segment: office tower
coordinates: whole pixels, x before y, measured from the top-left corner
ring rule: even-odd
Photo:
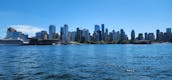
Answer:
[[[64,40],[66,42],[68,42],[68,25],[66,23],[64,26],[64,37],[65,35]]]
[[[108,29],[106,27],[105,37],[105,41],[106,41],[110,40],[107,38],[109,38]]]
[[[164,41],[164,33],[162,32],[160,32],[160,41]]]
[[[112,40],[115,41],[115,32],[116,34],[115,30],[112,30]]]
[[[63,40],[63,36],[61,36],[65,34],[63,32],[64,30],[63,29],[65,28],[61,27],[60,30],[60,40]]]
[[[119,31],[115,32],[115,30],[112,30],[112,32],[110,32],[109,36],[111,41],[119,41],[120,39],[120,35]]]
[[[83,29],[82,32],[82,42],[86,42],[90,41],[90,39],[89,30],[87,29]]]
[[[102,31],[98,31],[99,39],[100,42],[102,39]]]
[[[139,33],[138,36],[138,40],[144,40],[143,34],[141,33]]]
[[[59,40],[60,38],[60,36],[57,32],[55,35],[55,39]]]
[[[128,36],[125,34],[124,40],[128,40]]]
[[[42,37],[43,40],[47,40],[48,39],[48,35],[47,31],[41,31]]]
[[[100,37],[101,31],[98,31],[94,33],[95,35],[95,41],[100,41]]]
[[[105,38],[105,25],[103,24],[101,25],[102,29],[101,32],[102,30],[102,39],[104,42]]]
[[[50,25],[49,28],[49,39],[55,39],[56,29],[55,25]]]
[[[155,36],[154,33],[149,33],[148,36],[148,40],[153,41],[155,40]]]
[[[100,31],[100,26],[99,25],[95,25],[95,29],[94,32]]]
[[[118,42],[120,39],[120,31],[118,31],[116,32],[117,38]]]
[[[109,41],[113,41],[113,33],[111,32],[109,32]]]
[[[118,35],[118,33],[116,31],[114,34],[114,40],[117,41],[119,40]]]
[[[90,36],[90,41],[94,41],[94,35],[93,37],[94,34],[91,35],[92,34],[89,34]]]
[[[125,32],[122,28],[120,31],[120,39],[121,41],[125,40],[126,34],[125,36]]]
[[[145,40],[148,40],[148,34],[149,33],[145,32]]]
[[[68,32],[68,40],[71,41],[72,32]]]
[[[158,28],[156,31],[156,41],[160,41],[160,30]]]
[[[49,39],[48,38],[48,33],[45,31],[40,31],[42,32],[37,32],[36,35],[36,39],[45,40]]]
[[[70,39],[71,41],[75,41],[76,37],[76,32],[74,30],[72,33],[71,31],[71,35]]]
[[[81,38],[82,38],[81,34],[83,33],[81,31],[78,27],[76,30],[76,40],[77,42],[81,42]]]
[[[66,42],[65,43],[69,42],[68,31],[68,25],[66,24],[62,27],[61,28],[61,32],[60,30],[61,34],[61,38],[62,42]]]
[[[38,39],[42,39],[42,35],[41,32],[37,32],[35,38]]]
[[[168,28],[166,29],[165,40],[169,42],[172,41],[172,35],[171,28]]]
[[[112,30],[112,32],[109,32],[109,41],[114,41],[114,38],[115,30]]]
[[[94,41],[99,41],[99,36],[98,32],[94,32],[93,35]]]
[[[101,39],[101,35],[100,26],[99,25],[95,25],[95,29],[94,34],[95,32],[94,38],[95,36],[95,41],[100,41]]]
[[[131,39],[132,41],[135,40],[135,31],[133,29],[131,32]]]
[[[171,28],[167,28],[166,31],[166,33],[171,33]]]
[[[162,35],[164,35],[163,39],[166,43],[168,40],[168,36],[166,32]]]

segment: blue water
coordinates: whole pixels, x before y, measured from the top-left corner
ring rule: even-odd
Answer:
[[[172,80],[172,44],[159,44],[139,45],[133,45],[129,44],[123,45],[112,44],[106,45],[88,45],[71,45],[49,46],[0,46],[0,80]]]

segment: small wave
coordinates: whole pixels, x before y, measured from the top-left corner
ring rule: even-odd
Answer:
[[[63,74],[55,75],[57,74],[52,74],[50,75],[49,75],[45,78],[48,79],[70,79],[74,77],[73,75],[69,74]]]
[[[46,73],[43,72],[38,72],[33,75],[42,75]]]

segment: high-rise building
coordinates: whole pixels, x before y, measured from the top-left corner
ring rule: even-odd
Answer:
[[[40,31],[42,32],[37,32],[36,35],[36,39],[47,40],[48,38],[48,33],[45,31]]]
[[[46,40],[48,39],[48,35],[47,31],[41,31],[43,39]]]
[[[172,33],[171,30],[171,28],[167,28],[166,31],[166,33]]]
[[[109,32],[109,41],[113,41],[113,33],[111,32]]]
[[[100,37],[101,31],[96,31],[98,32],[94,32],[94,35],[95,39],[93,40],[97,41],[100,41]]]
[[[148,34],[149,33],[145,32],[145,40],[148,40]]]
[[[165,38],[165,41],[169,41],[168,42],[172,41],[172,35],[171,28],[167,28],[166,31],[165,36],[164,34]]]
[[[116,32],[117,38],[118,42],[120,39],[120,31],[118,31]]]
[[[125,40],[126,35],[124,30],[122,28],[120,31],[120,39],[121,41]]]
[[[149,33],[148,36],[148,40],[153,41],[155,40],[155,36],[154,33]]]
[[[105,25],[103,24],[101,25],[102,29],[102,39],[104,42],[105,38]]]
[[[57,32],[55,35],[55,39],[59,40],[60,38],[60,36]]]
[[[106,27],[105,37],[105,41],[108,41],[109,39],[109,33],[107,28]]]
[[[34,35],[36,35],[35,38],[38,39],[42,39],[42,36],[41,32],[38,32]]]
[[[65,43],[69,42],[68,29],[68,25],[66,24],[62,27],[61,28],[61,32],[60,30],[61,34],[61,38],[62,42],[66,42]]]
[[[95,29],[94,32],[100,31],[100,26],[99,25],[95,25]]]
[[[112,30],[112,33],[111,31],[109,35],[110,41],[119,41],[120,39],[120,35],[119,31],[115,32],[115,30]]]
[[[76,37],[76,32],[74,30],[72,33],[71,31],[71,35],[70,39],[71,41],[75,41]]]
[[[158,28],[156,31],[156,41],[160,41],[160,30]]]
[[[100,26],[99,25],[95,25],[95,28],[94,35],[95,33],[94,38],[95,36],[95,41],[100,41],[102,39],[101,36]]]
[[[64,41],[67,42],[69,41],[68,36],[68,25],[66,23],[64,26]]]
[[[83,29],[82,32],[82,42],[86,42],[90,41],[90,39],[89,30],[87,29]]]
[[[56,26],[54,25],[50,25],[49,28],[49,39],[55,39],[56,30]]]
[[[82,34],[81,36],[82,32],[78,27],[76,30],[76,41],[81,42],[82,36]]]
[[[132,41],[135,40],[135,31],[133,29],[131,32],[131,39]]]
[[[65,28],[61,27],[60,30],[60,40],[63,40],[63,36],[61,35],[65,35],[64,34],[63,30],[64,31],[63,29]]]
[[[144,40],[143,34],[141,33],[139,33],[138,36],[138,40]]]
[[[164,41],[164,33],[162,32],[160,32],[160,41]]]
[[[68,32],[68,40],[71,41],[72,32]]]
[[[115,34],[116,34],[115,30],[112,30],[112,40],[115,41]]]

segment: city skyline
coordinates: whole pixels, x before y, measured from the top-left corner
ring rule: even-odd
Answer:
[[[56,33],[60,35],[61,35],[61,28],[65,25],[69,26],[68,27],[68,32],[76,32],[77,28],[79,28],[81,30],[85,30],[85,29],[89,31],[90,35],[93,35],[95,31],[100,31],[98,30],[102,31],[102,25],[104,26],[103,28],[105,33],[106,29],[108,29],[108,34],[111,32],[116,31],[120,31],[121,29],[125,31],[125,33],[128,37],[130,40],[131,38],[130,34],[131,36],[133,31],[134,30],[135,35],[136,35],[135,37],[141,33],[143,34],[146,33],[151,33],[156,34],[156,30],[160,30],[160,31],[165,32],[167,31],[167,28],[171,28],[172,27],[167,27],[161,30],[161,29],[154,29],[154,30],[149,32],[147,31],[143,32],[139,32],[134,29],[131,29],[127,29],[131,32],[127,33],[126,34],[126,30],[121,28],[118,29],[120,30],[114,29],[110,29],[104,24],[97,24],[92,27],[95,28],[91,30],[83,27],[81,28],[82,27],[77,27],[73,30],[71,30],[69,25],[67,24],[62,25],[61,27],[57,27],[58,26],[54,25],[50,24],[52,25],[47,26],[47,30],[45,29],[41,29],[35,28],[35,29],[36,30],[32,30],[30,29],[34,29],[34,28],[32,28],[28,26],[26,26],[26,27],[22,29],[21,26],[24,26],[22,25],[11,26],[5,29],[7,30],[8,28],[12,28],[19,32],[21,32],[26,35],[28,35],[28,37],[35,37],[38,32],[45,31],[46,31],[48,35],[49,33],[52,38],[51,34],[56,34]],[[2,34],[5,34],[3,37],[0,38],[4,38],[6,37],[6,31]],[[59,28],[59,31],[57,31],[58,29]],[[28,34],[31,33],[32,33],[34,34]],[[34,31],[34,33],[33,32],[30,31]],[[51,27],[52,29],[49,28]],[[29,33],[25,33],[26,32],[27,32]]]
[[[104,43],[120,43],[124,41],[124,43],[131,43],[139,41],[148,41],[165,42],[171,42],[172,40],[172,28],[166,28],[166,30],[164,33],[162,30],[158,29],[156,29],[156,33],[151,32],[147,32],[141,33],[139,31],[138,35],[136,34],[134,29],[131,30],[131,34],[129,35],[127,35],[124,29],[120,29],[119,31],[115,30],[109,31],[108,27],[107,29],[105,25],[106,24],[97,25],[93,26],[95,27],[93,33],[90,32],[89,29],[83,28],[84,29],[78,28],[77,27],[75,31],[69,31],[69,26],[66,24],[63,25],[65,26],[60,27],[60,33],[56,32],[56,26],[54,25],[49,25],[49,31],[44,30],[36,32],[35,35],[36,36],[29,37],[29,35],[25,34],[24,33],[19,31],[14,28],[10,27],[8,28],[6,33],[6,37],[4,37],[4,39],[11,40],[20,40],[24,42],[31,42],[36,39],[36,41],[39,40],[51,40],[49,41],[59,40],[63,43],[67,43],[71,41],[85,43],[90,43],[94,42],[99,43],[99,42]]]
[[[112,31],[113,29],[117,30],[124,29],[126,32],[129,36],[132,29],[136,30],[136,34],[139,32],[143,33],[144,32],[151,32],[155,30],[155,29],[159,29],[165,32],[165,28],[170,27],[172,26],[172,15],[171,17],[172,11],[171,0],[146,0],[142,1],[132,0],[82,0],[70,0],[72,1],[64,0],[52,0],[50,1],[46,0],[42,1],[28,0],[1,0],[0,15],[1,19],[0,20],[0,28],[1,26],[0,36],[1,38],[5,36],[5,32],[7,28],[8,27],[12,26],[16,26],[21,29],[19,30],[28,29],[33,29],[33,33],[34,32],[44,29],[44,30],[48,30],[48,25],[52,24],[57,26],[56,32],[60,32],[60,27],[64,24],[68,24],[70,28],[70,31],[74,31],[77,27],[84,28],[88,28],[92,33],[94,29],[94,25],[99,24],[105,24],[109,29],[109,31]]]

